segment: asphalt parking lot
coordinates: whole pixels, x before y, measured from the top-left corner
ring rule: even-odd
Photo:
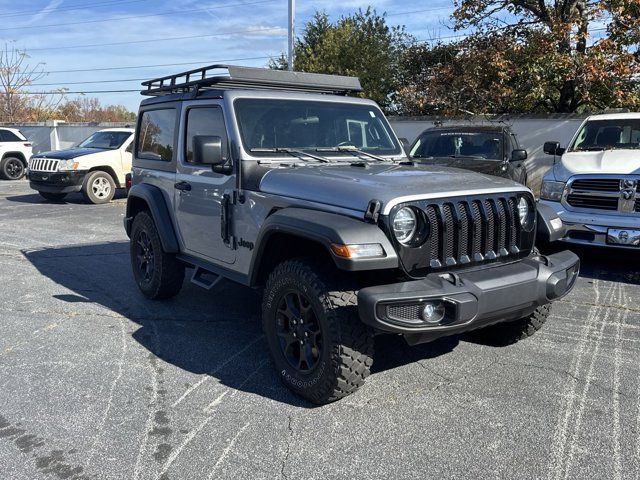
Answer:
[[[399,337],[377,337],[375,370],[359,393],[325,407],[312,407],[288,392],[273,372],[259,325],[259,298],[253,291],[225,282],[209,293],[185,282],[182,294],[169,302],[149,302],[139,294],[130,272],[127,239],[122,227],[125,199],[98,206],[83,204],[78,194],[64,203],[45,203],[21,181],[0,183],[0,479],[53,479],[389,478],[640,478],[640,255],[615,255],[595,250],[579,251],[584,266],[575,291],[554,306],[552,316],[543,330],[526,341],[507,347],[475,343],[458,337],[410,348]]]

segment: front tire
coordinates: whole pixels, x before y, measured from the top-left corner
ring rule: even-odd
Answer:
[[[177,295],[181,289],[185,273],[185,266],[176,259],[174,255],[164,252],[159,235],[152,217],[146,212],[140,212],[135,217],[132,225],[130,241],[130,255],[134,278],[140,290],[149,299],[166,299]]]
[[[39,195],[45,199],[49,201],[61,201],[68,195],[65,193],[60,193],[50,192],[38,191]]]
[[[93,204],[102,204],[109,203],[114,196],[116,187],[113,179],[109,173],[97,170],[88,174],[85,179],[82,188],[82,194],[85,200]]]
[[[496,324],[471,332],[471,338],[482,343],[487,343],[499,345],[507,345],[512,344],[531,336],[541,329],[550,314],[551,308],[551,304],[547,304],[539,307],[529,315],[520,319],[513,321]]]
[[[357,309],[357,293],[347,282],[334,280],[338,275],[334,272],[328,272],[306,260],[289,260],[278,265],[270,275],[265,287],[262,310],[263,324],[272,360],[284,384],[295,393],[316,404],[325,404],[342,398],[354,392],[362,385],[369,374],[373,359],[373,332],[359,320]]]
[[[19,180],[24,177],[25,173],[25,166],[23,162],[18,158],[14,157],[5,157],[0,163],[0,175],[2,179],[9,180]]]

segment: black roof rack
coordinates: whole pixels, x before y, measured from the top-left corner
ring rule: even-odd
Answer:
[[[351,92],[358,92],[362,90],[359,79],[355,77],[299,72],[282,71],[263,68],[246,67],[231,65],[216,64],[176,74],[145,81],[141,84],[147,88],[140,93],[149,96],[160,96],[174,93],[197,92],[208,88],[223,89],[260,89],[297,91],[346,95]]]

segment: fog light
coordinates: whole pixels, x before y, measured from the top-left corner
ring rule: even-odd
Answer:
[[[423,305],[421,312],[421,317],[425,322],[434,324],[440,322],[444,318],[445,314],[445,307],[443,302],[430,302]]]

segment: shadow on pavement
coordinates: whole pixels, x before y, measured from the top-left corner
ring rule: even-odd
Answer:
[[[10,202],[33,204],[89,204],[84,199],[81,193],[69,193],[63,200],[57,201],[47,200],[42,197],[36,192],[29,194],[6,196],[6,200]],[[123,199],[127,197],[126,189],[118,189],[115,194],[113,200]]]
[[[211,292],[192,285],[186,279],[181,294],[171,300],[159,302],[147,300],[139,292],[130,271],[128,242],[114,242],[29,251],[23,251],[24,256],[44,275],[72,292],[53,296],[58,300],[75,305],[78,314],[99,315],[94,306],[87,307],[82,304],[98,304],[108,310],[104,315],[115,312],[141,325],[132,337],[154,355],[184,370],[197,374],[209,374],[227,386],[298,406],[311,406],[288,391],[280,382],[268,359],[268,353],[260,325],[260,296],[256,291],[230,282],[222,282]],[[376,337],[376,358],[373,369],[374,373],[396,368],[418,360],[433,358],[451,352],[464,337],[454,336],[410,348],[400,336],[383,335]],[[622,257],[613,260],[608,252],[580,252],[582,263],[582,275],[591,278],[638,283],[638,271],[631,272],[627,261]]]

